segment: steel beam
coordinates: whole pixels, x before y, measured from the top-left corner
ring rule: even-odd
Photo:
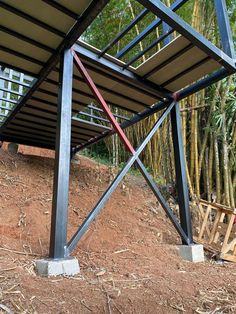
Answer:
[[[220,69],[212,74],[191,85],[176,93],[175,94],[175,99],[179,100],[178,101],[187,97],[205,88],[206,88],[212,84],[213,84],[225,78],[230,75],[229,71],[228,71],[225,69]]]
[[[164,33],[156,39],[148,46],[142,50],[133,57],[125,64],[124,68],[127,68],[144,55],[150,50],[156,46],[158,44],[162,42],[165,38],[170,36],[174,31],[175,30],[171,28],[168,32]]]
[[[17,143],[20,144],[34,147],[38,147],[41,148],[54,150],[55,146],[54,145],[46,144],[45,142],[37,141],[37,143],[34,142],[36,141],[31,141],[21,137],[17,136],[12,136],[1,134],[0,137],[0,141],[11,142]]]
[[[75,88],[73,88],[73,92],[74,92],[78,94],[89,98],[90,99],[94,97],[91,93],[86,92]],[[131,113],[137,113],[137,111],[132,110],[134,109],[129,109],[123,106],[113,102],[109,101],[109,104],[116,107]],[[56,97],[56,92],[52,92],[46,89],[42,88],[38,88],[37,91],[40,92],[41,92],[47,95],[52,95],[50,96]],[[88,107],[89,101],[88,102],[88,103],[76,100],[73,97],[73,104],[77,104],[83,106]],[[50,80],[50,84],[51,83],[57,86],[57,81],[54,81]],[[31,96],[31,99],[35,99],[36,98],[35,96]],[[46,104],[48,102],[44,100],[43,100]]]
[[[106,93],[114,95],[121,98],[125,100],[125,99],[137,104],[145,108],[146,107],[147,109],[148,105],[146,103],[139,101],[131,97],[127,96],[123,94],[110,89],[98,84],[96,84],[98,88]],[[82,78],[77,75],[74,75],[74,79],[78,81],[84,82]],[[125,110],[125,106],[122,106],[118,103],[113,103],[113,105],[124,110]],[[52,84],[57,85],[57,81],[51,79],[47,79],[47,83],[48,82]],[[77,93],[81,93],[81,91],[79,89],[73,88],[73,91]],[[92,94],[89,94],[84,92],[82,93],[88,97],[92,97]],[[94,68],[93,72],[97,73],[97,69],[95,68]],[[92,67],[88,67],[89,69]],[[109,101],[108,102],[111,104]],[[112,80],[112,77],[111,78]]]
[[[56,147],[54,177],[53,192],[52,211],[51,226],[50,247],[49,258],[64,258],[66,255],[65,249],[67,241],[67,217],[68,201],[69,183],[70,161],[70,155],[71,149],[70,145],[71,133],[72,98],[73,63],[73,57],[70,50],[66,50],[61,59],[60,66],[61,66],[59,76],[59,93],[58,102],[56,142]]]
[[[189,198],[187,182],[186,169],[182,136],[181,120],[181,116],[179,106],[177,102],[173,108],[172,107],[171,114],[172,135],[173,141],[175,162],[176,182],[178,195],[178,199],[180,219],[181,224],[182,228],[187,236],[187,242],[184,238],[182,243],[188,245],[193,243],[192,233],[191,218],[189,206]]]
[[[183,48],[172,56],[169,59],[154,67],[148,72],[143,76],[146,78],[148,78],[149,77],[166,66],[167,65],[171,63],[172,61],[177,60],[178,57],[183,55],[183,54],[187,52],[191,49],[193,48],[193,44],[189,43],[186,47]]]
[[[20,50],[15,50],[5,47],[2,45],[0,45],[0,50],[3,51],[4,51],[12,55],[14,55],[22,59],[37,65],[42,66],[44,65],[44,62],[41,61],[29,56],[24,54],[20,52],[18,51]]]
[[[58,2],[49,0],[41,0],[46,3],[50,6],[51,6],[64,14],[67,15],[76,20],[79,18],[79,15],[70,10],[62,5]]]
[[[235,58],[235,52],[233,38],[232,34],[228,15],[227,10],[227,8],[225,0],[214,0],[215,7],[217,16],[219,29],[221,40],[223,50],[227,55],[233,59]]]
[[[227,69],[231,71],[235,71],[236,67],[235,65],[235,61],[225,53],[210,42],[203,36],[195,30],[187,23],[175,13],[160,0],[136,0],[140,3],[162,19],[169,25],[172,27],[205,53]]]
[[[159,17],[152,22],[136,37],[128,44],[117,53],[115,57],[119,59],[120,58],[124,56],[126,54],[141,41],[149,34],[160,25],[161,25],[162,21]],[[189,0],[176,0],[170,7],[171,10],[175,11],[177,10]]]
[[[122,38],[141,20],[147,15],[148,11],[149,10],[145,9],[141,11],[130,24],[115,37],[99,54],[99,57],[103,56],[108,50],[109,50]]]
[[[18,133],[17,134],[27,133],[29,135],[38,136],[36,135],[43,136],[46,140],[47,138],[53,140],[54,140],[56,136],[56,133],[50,132],[43,129],[36,128],[34,127],[30,127],[26,125],[20,125],[20,126],[14,123],[14,124],[12,123],[10,128],[9,126],[7,130],[13,131]],[[71,140],[76,140],[80,142],[81,143],[83,143],[87,141],[88,140],[79,136],[74,137],[72,133]],[[8,131],[4,131],[8,134],[10,133]]]
[[[81,57],[85,60],[96,65],[100,65],[103,71],[108,70],[112,76],[116,76],[121,79],[122,79],[123,83],[127,82],[130,86],[134,88],[138,88],[140,92],[143,92],[152,97],[155,97],[159,99],[164,97],[167,98],[171,98],[171,93],[167,90],[143,78],[129,70],[122,68],[126,65],[121,63],[117,64],[115,62],[111,61],[107,58],[103,57],[99,58],[97,52],[92,51],[89,46],[81,42],[79,42],[72,47],[77,53]]]
[[[203,65],[207,62],[211,60],[212,59],[208,56],[194,64],[189,68],[179,73],[173,77],[161,84],[162,87],[167,86],[173,82],[181,78],[188,73],[189,73],[193,70],[198,68],[199,67]]]

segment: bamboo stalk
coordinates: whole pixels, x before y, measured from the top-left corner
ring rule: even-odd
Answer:
[[[222,127],[223,139],[222,143],[223,147],[223,170],[224,178],[223,176],[224,184],[224,189],[225,201],[226,205],[230,206],[230,189],[229,184],[230,186],[229,177],[229,158],[228,160],[229,152],[227,136],[226,114],[225,111],[226,98],[228,94],[230,85],[231,85],[232,81],[232,77],[229,77],[227,86],[226,87],[223,92],[221,99],[220,106],[222,117]]]
[[[202,165],[204,154],[206,147],[210,130],[211,121],[212,117],[212,110],[216,109],[215,108],[217,97],[215,97],[212,104],[211,105],[210,110],[207,121],[204,136],[202,142],[201,150],[199,158],[199,168],[197,174],[200,180]],[[219,95],[220,84],[218,82],[216,89],[216,95]]]
[[[131,15],[133,20],[135,19],[135,15],[133,5],[132,7],[131,1],[128,1],[128,5],[130,9]],[[139,28],[137,24],[135,24],[135,28],[137,36],[140,34]],[[140,49],[140,51],[143,51],[144,50],[142,41],[140,41],[139,43]],[[145,53],[142,57],[144,63],[146,60]]]
[[[219,151],[217,138],[214,134],[213,136],[214,140],[214,145],[215,163],[215,167],[216,185],[216,201],[217,203],[221,203],[221,177],[220,166],[219,155]]]
[[[208,173],[209,177],[209,199],[207,200],[211,201],[212,199],[212,190],[213,182],[212,178],[213,174],[213,157],[214,153],[213,144],[213,139],[211,134],[210,139],[210,143],[209,154],[208,163],[209,175]]]
[[[212,105],[208,104],[208,106],[206,103],[205,105],[201,105],[193,107],[188,108],[184,108],[180,110],[182,112],[196,110],[209,107]]]

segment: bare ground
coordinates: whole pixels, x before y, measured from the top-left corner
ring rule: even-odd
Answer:
[[[75,277],[42,278],[35,275],[34,260],[47,255],[50,224],[51,201],[52,197],[53,159],[51,153],[41,153],[41,157],[21,154],[11,155],[0,148],[0,183],[1,187],[0,200],[0,313],[5,313],[9,309],[14,313],[121,313],[216,313],[236,313],[236,264],[217,262],[210,258],[204,263],[194,264],[184,261],[178,256],[176,245],[180,243],[180,239],[141,178],[129,176],[115,193],[79,244],[73,255],[79,259],[82,273]],[[84,218],[106,188],[113,176],[113,170],[98,164],[84,157],[80,157],[80,165],[72,165],[71,172],[68,239],[70,238]]]

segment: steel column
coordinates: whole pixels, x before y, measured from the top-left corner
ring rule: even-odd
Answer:
[[[56,144],[55,167],[53,193],[51,228],[50,247],[49,258],[62,258],[66,256],[67,232],[67,213],[68,203],[69,181],[71,142],[71,127],[72,105],[72,89],[73,67],[73,57],[70,50],[66,50],[61,58],[59,78],[59,96],[58,101],[57,124]]]
[[[223,51],[230,57],[234,59],[235,57],[235,53],[233,39],[229,20],[226,3],[225,0],[214,0],[219,29],[222,45]]]
[[[193,243],[192,233],[191,218],[189,206],[189,198],[187,182],[186,169],[182,137],[181,116],[179,106],[177,102],[171,111],[171,116],[172,134],[173,140],[175,161],[176,179],[177,189],[178,195],[178,199],[180,218],[181,225],[184,231],[188,238],[188,241],[183,240],[183,243],[188,245]]]

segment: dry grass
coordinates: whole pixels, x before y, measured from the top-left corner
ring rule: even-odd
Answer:
[[[236,313],[236,292],[234,289],[230,288],[228,289],[224,288],[220,288],[216,290],[200,291],[199,292],[199,303],[200,305],[196,311],[196,313],[201,314],[221,314]]]

